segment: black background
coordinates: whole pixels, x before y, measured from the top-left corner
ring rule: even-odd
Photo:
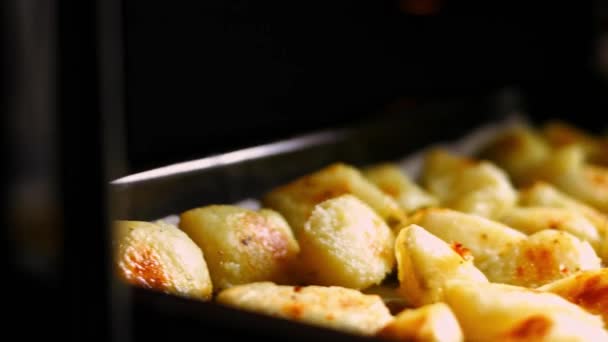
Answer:
[[[437,9],[429,15],[418,15],[407,6],[425,1],[313,1],[309,2],[277,1],[181,1],[169,6],[164,2],[128,0],[125,6],[128,158],[133,171],[267,141],[325,127],[346,124],[371,115],[404,98],[417,101],[451,95],[482,94],[507,85],[520,87],[528,97],[533,117],[562,117],[584,126],[597,109],[599,85],[593,69],[594,48],[599,24],[592,2],[562,2],[544,6],[521,5],[516,2],[494,2],[484,5],[463,1],[434,1]]]

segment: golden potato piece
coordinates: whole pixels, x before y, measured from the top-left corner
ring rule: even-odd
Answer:
[[[462,212],[471,213],[490,218],[500,217],[507,209],[513,206],[516,200],[516,194],[506,174],[494,165],[486,161],[475,161],[462,157],[451,155],[441,150],[433,150],[426,155],[422,175],[425,188],[438,197],[442,205]]]
[[[433,341],[440,342],[459,342],[464,340],[463,335],[458,322],[451,310],[445,303],[437,303],[424,306],[417,309],[407,309],[398,314],[393,321],[378,332],[377,336],[384,339],[396,341],[421,342]]]
[[[468,249],[474,257],[474,264],[492,280],[490,276],[494,268],[502,262],[501,252],[514,247],[527,238],[525,234],[497,222],[475,215],[467,214],[448,209],[438,208],[431,208],[418,211],[410,218],[410,222],[421,226],[434,235],[451,245],[461,245]]]
[[[581,214],[573,210],[558,208],[536,207],[527,207],[525,208],[517,207],[510,210],[499,220],[509,226],[527,234],[531,234],[546,229],[553,229],[568,232],[581,239],[590,243],[594,250],[599,253],[602,242],[602,237],[595,226]]]
[[[386,194],[395,199],[402,209],[407,213],[421,208],[438,206],[439,202],[437,198],[428,193],[411,180],[396,164],[381,164],[370,167],[364,170],[365,177],[378,187]]]
[[[241,284],[258,281],[273,281],[279,283],[284,283],[290,280],[288,272],[299,251],[299,247],[286,221],[277,213],[271,210],[264,209],[256,211],[229,205],[213,205],[189,210],[181,214],[179,226],[199,245],[205,254],[214,286],[218,290]]]
[[[597,270],[587,271],[581,272],[545,285],[537,289],[540,290],[554,293],[579,306],[591,313],[601,315],[605,324],[608,324],[608,269],[604,268]]]
[[[115,266],[119,276],[128,282],[138,286],[186,297],[206,300],[210,298],[212,293],[212,284],[202,251],[187,235],[176,227],[162,222],[156,223],[137,221],[116,221],[114,224],[113,235],[114,255],[116,262]]]
[[[301,249],[298,266],[302,281],[308,284],[323,285],[334,285],[358,289],[362,289],[381,282],[394,266],[394,237],[392,231],[373,210],[357,198],[348,194],[327,200],[316,205],[304,227],[299,234],[299,241]]]
[[[218,293],[217,301],[222,304],[246,310],[305,323],[363,335],[372,335],[391,321],[392,317],[379,296],[375,295],[365,295],[356,290],[338,287],[304,286],[306,287],[278,285],[268,282],[262,282],[236,286]]]
[[[262,199],[263,205],[276,210],[282,214],[289,223],[297,237],[311,213],[315,205],[325,200],[345,194],[352,194],[368,205],[384,219],[391,228],[397,226],[405,220],[405,214],[396,202],[370,182],[355,168],[341,163],[336,163],[311,174],[302,177],[286,185],[277,188],[266,194]]]
[[[584,269],[596,269],[600,267],[600,261],[595,252],[588,242],[582,241],[569,233],[552,230],[543,230],[528,236],[516,230],[502,224],[474,215],[466,214],[446,209],[425,209],[413,215],[411,219],[412,223],[425,227],[428,231],[449,244],[460,244],[469,250],[474,257],[474,263],[487,277],[490,281],[531,287],[536,287]]]
[[[594,136],[587,133],[571,125],[569,125],[563,122],[554,121],[546,124],[542,129],[543,136],[553,147],[563,147],[571,145],[578,145],[582,147],[585,153],[586,159],[591,162],[604,165],[608,165],[608,139]]]
[[[421,227],[416,225],[410,225],[400,231],[395,243],[395,250],[398,267],[398,276],[400,284],[400,293],[409,304],[417,307],[426,304],[436,303],[443,300],[444,285],[448,281],[457,279],[483,282],[487,282],[487,277],[473,265],[472,257],[464,247],[456,245],[450,246]]]
[[[451,308],[459,322],[467,341],[608,341],[608,334],[603,328],[603,323],[599,317],[589,314],[579,307],[554,294],[509,285],[488,283],[450,282],[447,287],[445,295],[446,302]]]
[[[573,273],[583,270],[595,270],[601,267],[600,260],[588,242],[582,241],[569,233],[555,230],[543,230],[531,235],[513,248],[505,250],[501,256],[501,262],[487,272],[488,279],[493,282],[510,284],[528,287],[537,287],[567,276]]]
[[[537,180],[541,180],[546,181],[554,185],[559,189],[573,197],[604,212],[608,212],[608,169],[589,165],[584,163],[584,151],[578,146],[569,146],[557,150],[538,167],[531,170],[528,178],[530,183]]]
[[[536,206],[558,208],[563,208],[575,211],[586,217],[597,229],[600,236],[600,243],[599,250],[596,249],[597,253],[604,262],[608,261],[608,216],[604,215],[594,208],[579,201],[565,194],[546,182],[536,182],[530,187],[520,190],[519,195],[519,204],[525,206]]]
[[[519,127],[508,130],[484,148],[480,155],[481,158],[490,160],[507,172],[513,181],[517,184],[521,184],[527,173],[533,167],[535,167],[546,158],[550,154],[551,149],[547,142],[539,135],[530,128],[522,127]]]

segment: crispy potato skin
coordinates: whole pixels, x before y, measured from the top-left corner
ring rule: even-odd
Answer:
[[[437,149],[429,152],[425,158],[422,176],[423,185],[430,193],[438,197],[442,206],[466,213],[471,213],[490,218],[500,217],[506,210],[514,205],[516,200],[516,193],[510,182],[506,173],[488,161],[479,161],[452,155],[442,150]]]
[[[324,201],[316,205],[304,227],[298,237],[301,249],[298,261],[298,272],[303,283],[319,285],[333,285],[359,289],[363,289],[381,282],[394,266],[394,236],[391,230],[379,216],[368,206],[357,198],[351,195],[344,195]]]
[[[212,284],[203,254],[199,247],[183,232],[176,227],[165,223],[153,223],[138,221],[116,221],[114,224],[113,237],[115,268],[121,278],[134,285],[161,291],[181,296],[204,300],[210,299],[212,292]]]
[[[608,334],[603,328],[603,323],[599,317],[589,314],[579,307],[554,294],[504,284],[484,283],[450,282],[446,288],[446,301],[458,319],[467,341],[603,341],[608,339]]]
[[[205,254],[214,286],[218,290],[230,287],[234,285],[266,280],[281,283],[285,283],[291,280],[289,272],[294,261],[299,251],[299,247],[286,221],[276,212],[266,209],[256,211],[229,205],[212,205],[187,211],[180,215],[180,228],[186,232],[201,248]]]
[[[532,185],[519,191],[519,204],[528,207],[539,207],[562,208],[578,212],[590,221],[596,228],[600,236],[599,246],[596,250],[598,254],[604,263],[608,262],[608,217],[600,212],[596,209],[567,195],[548,183],[542,182],[536,182]]]
[[[605,324],[608,324],[608,269],[603,268],[599,270],[584,271],[545,285],[538,289],[542,291],[552,292],[581,307],[593,314],[601,315]]]
[[[439,202],[437,198],[424,190],[414,182],[395,164],[386,163],[370,167],[364,170],[364,176],[386,194],[395,199],[402,209],[407,213],[409,213],[421,208],[438,206]]]
[[[473,265],[472,258],[464,248],[449,245],[417,225],[410,225],[400,231],[395,244],[395,250],[398,266],[398,277],[400,284],[400,293],[410,305],[417,307],[426,304],[430,304],[442,301],[445,283],[451,280],[457,279],[481,282],[487,282],[486,276]]]
[[[583,215],[573,210],[560,208],[540,207],[518,207],[510,209],[500,220],[500,221],[509,226],[527,234],[531,234],[546,229],[553,229],[563,231],[570,233],[584,241],[589,242],[594,249],[599,254],[601,251],[602,240],[603,236],[595,225],[594,225]]]
[[[221,304],[283,318],[364,335],[373,335],[393,319],[380,297],[376,295],[365,295],[356,290],[339,287],[303,286],[305,287],[278,285],[268,282],[262,282],[236,286],[218,293],[217,300]]]
[[[386,340],[399,341],[426,342],[426,341],[449,342],[460,342],[464,340],[463,335],[457,320],[449,307],[444,303],[437,303],[428,305],[415,309],[407,309],[398,314],[393,321],[378,332],[377,336]]]
[[[277,188],[264,195],[262,199],[263,205],[279,212],[285,217],[297,236],[303,228],[315,205],[326,200],[345,194],[351,194],[363,201],[384,219],[391,228],[402,224],[405,219],[405,214],[394,199],[384,193],[364,177],[358,169],[342,163],[336,163]]]

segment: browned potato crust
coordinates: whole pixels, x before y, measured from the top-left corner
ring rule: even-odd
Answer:
[[[114,225],[114,249],[116,264],[116,270],[121,278],[135,285],[187,297],[206,300],[211,297],[212,285],[206,263],[200,248],[184,233],[175,226],[161,222],[153,223],[138,221],[116,221]]]

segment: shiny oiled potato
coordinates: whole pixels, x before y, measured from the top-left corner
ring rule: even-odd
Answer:
[[[298,236],[301,250],[298,260],[298,271],[304,283],[319,285],[334,285],[358,289],[362,289],[381,282],[394,266],[394,236],[391,230],[379,216],[368,206],[357,198],[351,195],[343,195],[322,202],[315,206],[308,220]]]
[[[443,300],[445,283],[451,280],[457,279],[482,282],[487,282],[487,277],[473,265],[472,258],[467,249],[459,245],[450,246],[421,227],[416,225],[410,225],[400,231],[395,243],[395,250],[398,267],[398,277],[400,285],[400,293],[410,305],[417,306],[439,302]]]
[[[160,222],[156,223],[137,221],[116,221],[113,230],[113,242],[117,273],[127,282],[140,286],[186,297],[206,300],[210,298],[212,293],[212,284],[202,251],[186,234],[173,225]]]
[[[486,270],[486,276],[493,282],[504,283],[528,287],[537,287],[565,277],[582,270],[595,270],[601,267],[600,260],[588,242],[582,241],[569,233],[555,230],[543,230],[531,235],[513,248],[506,249],[500,256],[500,262],[493,268]]]
[[[584,241],[588,241],[598,254],[601,250],[602,240],[603,236],[596,227],[583,215],[573,210],[560,208],[536,207],[515,207],[510,210],[499,220],[509,226],[527,234],[531,234],[546,229],[553,229],[563,231],[570,233]]]
[[[397,203],[365,178],[358,169],[348,165],[336,163],[277,188],[266,194],[262,199],[263,205],[278,211],[285,217],[297,236],[307,220],[315,205],[325,200],[345,194],[352,194],[364,202],[377,212],[391,227],[397,226],[403,222],[405,215]]]
[[[213,205],[189,210],[181,214],[179,226],[200,246],[205,255],[214,287],[219,290],[239,284],[265,280],[283,283],[290,281],[289,271],[299,251],[299,247],[286,221],[277,213],[271,210],[264,209],[256,211],[229,205]]]
[[[554,282],[545,285],[537,289],[542,291],[546,291],[554,293],[573,303],[577,304],[591,313],[601,315],[605,324],[608,324],[608,269],[603,268],[598,270],[580,272]]]
[[[448,209],[438,208],[422,209],[412,215],[409,222],[423,227],[431,233],[449,244],[460,244],[469,250],[474,257],[474,264],[487,275],[491,273],[497,265],[502,263],[501,253],[516,246],[528,237],[524,234],[500,223],[475,215],[467,214]]]
[[[451,208],[462,212],[471,213],[490,218],[500,217],[507,209],[513,206],[516,200],[516,194],[505,172],[489,162],[485,161],[477,161],[458,156],[452,155],[442,150],[433,150],[426,155],[422,175],[423,184],[431,193],[439,198],[442,206]]]
[[[458,322],[451,310],[445,303],[435,303],[415,309],[407,309],[398,314],[393,321],[378,332],[377,336],[384,339],[395,341],[422,342],[459,342],[464,340],[463,335]]]
[[[414,182],[396,165],[387,163],[373,166],[364,170],[365,177],[377,186],[386,194],[394,198],[404,211],[408,213],[420,208],[438,206],[439,202],[437,198],[425,191]]]
[[[480,155],[481,158],[490,160],[507,172],[513,181],[517,184],[521,184],[529,170],[533,167],[535,167],[546,158],[550,154],[551,149],[547,142],[537,133],[530,128],[524,127],[516,127],[505,132],[484,148]]]
[[[563,208],[575,211],[586,217],[597,229],[601,240],[598,254],[604,262],[608,262],[608,216],[601,213],[596,209],[573,198],[565,194],[546,182],[537,182],[529,187],[520,190],[519,195],[519,205],[535,207],[536,206],[556,208]]]
[[[365,295],[356,290],[339,287],[305,286],[306,287],[278,285],[268,282],[262,282],[236,286],[218,293],[217,301],[225,305],[269,315],[349,332],[357,334],[372,335],[391,321],[393,318],[379,296],[375,295]]]
[[[463,331],[467,341],[608,341],[608,334],[603,328],[603,321],[598,317],[588,313],[579,307],[554,294],[509,285],[488,283],[452,282],[446,287],[445,299],[457,318]]]

